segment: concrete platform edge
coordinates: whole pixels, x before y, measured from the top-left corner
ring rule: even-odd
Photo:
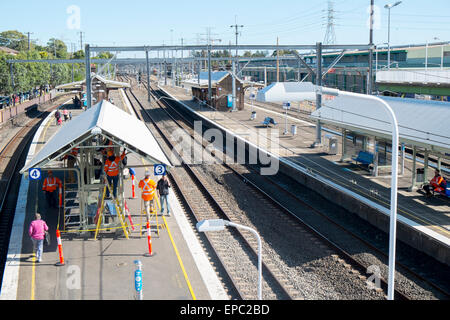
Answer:
[[[389,210],[367,199],[363,199],[358,195],[351,191],[343,187],[337,185],[318,175],[310,173],[305,169],[289,161],[256,146],[244,139],[236,135],[228,129],[199,114],[194,110],[173,96],[162,87],[158,86],[158,88],[182,105],[188,110],[217,128],[232,135],[237,139],[243,141],[246,145],[261,151],[270,156],[280,160],[280,170],[289,175],[297,181],[316,191],[325,198],[331,200],[342,207],[359,216],[385,232],[389,232]],[[420,226],[415,222],[398,214],[397,233],[397,238],[414,248],[425,253],[446,265],[450,265],[450,248],[448,239],[424,226]]]
[[[27,198],[29,183],[28,178],[23,174],[19,190],[19,194],[13,223],[8,251],[0,294],[0,300],[16,300],[17,296],[18,282],[19,281],[20,257],[22,248],[22,244],[25,216],[26,216]],[[33,158],[38,143],[43,130],[50,120],[51,121],[55,112],[53,110],[41,124],[34,136],[27,155],[26,164]]]

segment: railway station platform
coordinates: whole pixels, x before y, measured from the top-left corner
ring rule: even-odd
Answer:
[[[129,300],[136,299],[135,281],[134,275],[136,268],[135,261],[139,260],[142,264],[142,291],[144,300],[225,300],[229,298],[210,263],[184,214],[183,210],[173,192],[169,196],[169,204],[171,208],[171,216],[158,215],[159,229],[156,228],[154,215],[151,236],[153,257],[143,256],[150,251],[145,226],[145,217],[141,212],[141,194],[137,184],[144,176],[145,169],[142,158],[130,153],[127,166],[136,166],[136,198],[132,198],[132,181],[129,177],[124,183],[125,198],[130,212],[133,230],[127,240],[124,235],[113,228],[100,231],[95,241],[92,230],[87,230],[82,234],[61,230],[62,249],[65,265],[55,266],[60,260],[56,235],[61,209],[47,207],[46,200],[42,190],[42,184],[46,174],[43,169],[41,180],[30,181],[24,174],[22,179],[7,259],[0,294],[0,300]],[[51,237],[50,246],[44,246],[42,262],[36,262],[33,253],[32,244],[27,231],[37,211],[48,224]],[[68,124],[56,125],[53,111],[44,121],[35,136],[28,154],[27,163],[45,147],[48,141]],[[113,98],[119,107],[129,114],[133,114],[122,93],[118,90]],[[72,109],[68,106],[74,120],[86,111],[79,109]],[[63,180],[63,172],[55,172],[56,176]],[[152,173],[152,179],[158,180]],[[147,168],[153,173],[153,168]]]
[[[245,110],[234,112],[219,112],[193,101],[191,93],[188,88],[159,85],[159,88],[166,92],[170,99],[176,100],[219,128],[230,131],[242,139],[258,146],[258,135],[265,136],[267,128],[262,123],[266,116],[273,118],[277,124],[271,128],[278,130],[279,144],[271,146],[270,152],[280,158],[280,171],[288,174],[299,182],[308,186],[326,198],[368,221],[385,232],[389,232],[390,180],[390,175],[374,177],[366,170],[349,161],[342,162],[340,154],[329,154],[327,145],[316,148],[310,148],[317,138],[315,124],[289,115],[285,125],[285,115],[282,109],[278,112],[245,103]],[[427,199],[423,193],[407,191],[411,183],[412,161],[405,159],[405,173],[399,178],[397,238],[443,263],[450,265],[450,203],[447,199],[436,197]],[[322,141],[327,142],[330,135],[326,130],[322,130]],[[258,116],[255,120],[251,120],[252,107]],[[294,136],[290,129],[292,125],[296,126],[297,132]],[[340,147],[342,143],[341,137],[334,135]],[[286,130],[289,134],[283,134]]]

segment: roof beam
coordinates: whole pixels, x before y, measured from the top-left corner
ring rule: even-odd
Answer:
[[[116,51],[124,52],[127,51],[154,51],[177,50],[182,50],[186,51],[193,50],[208,50],[208,45],[187,45],[185,46],[121,46],[99,47],[91,46],[90,48],[93,52]],[[218,45],[210,46],[215,50],[271,50],[269,49],[278,50],[308,50],[315,49],[316,45],[250,45],[244,45]],[[346,45],[323,45],[323,50],[328,50],[332,49],[339,50],[364,50],[373,49],[374,45],[351,44]]]

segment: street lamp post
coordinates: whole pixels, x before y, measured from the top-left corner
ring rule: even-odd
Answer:
[[[258,300],[262,300],[262,244],[261,239],[257,231],[251,228],[231,222],[226,220],[218,219],[212,219],[210,220],[203,220],[197,223],[196,227],[199,232],[219,231],[223,231],[226,226],[238,228],[243,229],[249,231],[255,235],[257,239],[258,243],[258,292],[257,294]]]
[[[390,11],[393,7],[397,6],[403,2],[401,1],[399,1],[394,4],[386,4],[384,8],[388,9],[388,70],[390,70]]]
[[[340,90],[318,87],[317,91],[320,95],[325,94],[337,96],[362,98],[376,102],[387,111],[392,127],[392,160],[391,164],[392,168],[391,185],[390,216],[389,248],[389,261],[388,284],[388,300],[393,300],[394,298],[395,261],[396,247],[396,233],[397,211],[397,199],[398,177],[398,160],[399,138],[398,122],[394,112],[387,102],[375,96],[357,94],[349,92],[340,91]]]

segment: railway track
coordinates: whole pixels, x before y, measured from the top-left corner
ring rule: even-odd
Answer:
[[[242,166],[230,166],[224,165],[242,180],[251,186],[252,191],[250,196],[261,199],[261,201],[268,201],[271,205],[276,207],[280,212],[284,212],[288,217],[295,217],[295,221],[288,222],[288,226],[295,230],[299,223],[311,233],[318,237],[320,245],[325,245],[331,250],[338,254],[334,256],[347,266],[350,265],[359,272],[360,279],[365,279],[365,274],[369,267],[367,264],[359,260],[341,248],[335,243],[316,230],[310,225],[303,221],[294,213],[264,191],[255,183],[249,179],[250,170],[253,170],[253,174],[262,177],[255,173],[256,169],[245,168]],[[342,232],[346,233],[378,255],[380,255],[387,259],[386,253],[372,245],[367,241],[358,236],[307,203],[288,190],[269,178],[263,177],[264,181],[275,186],[309,212],[319,215],[335,226],[339,228]],[[419,274],[402,264],[397,265],[421,281],[432,287],[446,298],[450,297],[448,293],[436,284],[426,279]],[[171,111],[176,113],[176,117],[187,123],[192,120],[186,118],[173,108],[167,99],[163,99],[166,109],[171,109]],[[395,294],[396,299],[408,300],[411,297],[397,290]],[[181,128],[189,131],[190,126],[182,125],[174,119],[174,116],[170,116],[177,124]],[[387,289],[387,282],[381,277],[381,286],[385,292]],[[276,217],[283,220],[283,217]]]
[[[268,195],[264,194],[256,188],[247,186],[247,196],[256,199],[265,205],[265,212],[261,212],[260,214],[272,214],[279,225],[281,225],[281,229],[287,230],[291,229],[310,237],[309,240],[312,246],[320,246],[330,255],[329,247],[323,247],[323,241],[315,237],[311,238],[309,234],[310,230],[306,230],[304,226],[299,227],[299,223],[287,215],[278,207],[268,199]],[[283,272],[276,267],[277,263],[272,261],[273,260],[269,254],[266,254],[263,259],[271,267],[266,267],[275,278],[283,279]],[[223,201],[220,201],[220,195],[212,193],[212,195],[216,202],[223,208],[222,211],[228,211],[226,214],[227,219],[233,221],[239,221],[239,217],[235,216],[230,208],[227,208]],[[288,296],[292,299],[302,298],[297,290],[285,280],[285,282],[281,285],[285,287],[286,292],[291,292]],[[167,116],[180,128],[187,130],[189,130],[188,126],[180,124],[180,121],[175,120],[176,116],[179,120],[181,115],[173,116],[164,108],[163,108],[166,112]],[[200,182],[200,186],[206,186],[209,184],[200,178],[204,173],[193,170],[194,175]],[[214,217],[206,216],[201,218],[197,218],[197,220],[210,219]],[[248,240],[247,242],[251,244],[254,248],[256,244],[255,241]],[[264,247],[269,247],[269,243],[264,243]],[[226,167],[228,171],[232,167]],[[182,180],[184,185],[186,180]],[[278,282],[283,282],[283,280],[278,280]],[[277,296],[272,294],[272,298]],[[172,130],[175,128],[171,125]],[[253,248],[253,252],[257,251]],[[224,255],[228,255],[226,251]],[[211,189],[209,192],[211,195]],[[202,208],[200,211],[204,211]]]
[[[234,286],[239,298],[247,300],[256,298],[256,291],[254,287],[255,279],[249,283],[248,279],[249,275],[257,275],[257,253],[255,249],[255,241],[248,233],[233,229],[229,229],[219,234],[206,234],[205,236],[212,247]],[[174,169],[170,176],[179,190],[178,194],[187,209],[193,216],[195,222],[207,219],[222,219],[233,220],[230,210],[217,194],[208,189],[208,182],[201,178],[200,174],[193,166],[183,163],[181,168]],[[267,262],[263,262],[263,277],[264,299],[295,299],[294,292],[285,287],[274,275],[274,271],[269,267]],[[151,116],[142,106],[130,89],[131,95],[136,103],[129,99],[136,113],[140,114],[135,105],[137,102],[141,109],[171,149],[173,149],[173,142],[166,131],[170,124],[161,125],[160,119],[155,119],[155,114]],[[233,268],[235,259],[242,261],[249,267],[246,271]]]
[[[338,245],[323,235],[312,226],[301,220],[298,216],[260,188],[245,176],[246,172],[246,168],[239,165],[228,165],[224,162],[223,166],[230,170],[242,180],[246,182],[250,187],[250,192],[246,195],[249,197],[253,197],[264,202],[269,206],[268,211],[273,214],[276,213],[276,219],[283,220],[286,228],[293,230],[299,231],[298,227],[299,223],[302,227],[302,231],[312,234],[317,238],[312,245],[322,246],[325,245],[328,249],[332,250],[339,261],[348,267],[347,261],[354,268],[364,277],[369,266],[353,258],[352,255],[347,252]],[[305,210],[309,211],[315,209],[299,199],[297,199],[298,204]],[[163,101],[167,101],[166,106],[174,112],[176,112],[178,117],[182,117],[187,123],[189,120],[175,110],[165,98]],[[409,300],[409,298],[401,292],[397,290],[395,293],[396,295],[396,299]],[[380,278],[383,290],[387,293],[387,281],[382,278]],[[180,127],[186,130],[190,130],[191,126],[182,125],[171,116],[172,119],[177,122]],[[217,157],[222,159],[223,154],[217,154]],[[205,142],[202,147],[206,147]],[[193,126],[193,122],[189,124]],[[297,219],[289,219],[294,217]]]

